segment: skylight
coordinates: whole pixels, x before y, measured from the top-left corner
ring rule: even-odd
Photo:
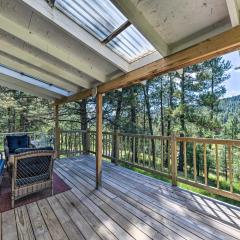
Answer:
[[[132,62],[153,52],[156,51],[154,48],[133,25],[127,24],[128,20],[109,0],[80,0],[55,0],[55,7],[57,8],[83,28],[116,53],[129,62]],[[108,36],[114,35],[108,41]]]
[[[55,86],[51,84],[46,83],[42,81],[32,77],[16,71],[10,69],[4,66],[0,65],[0,73],[4,75],[12,77],[26,83],[31,84],[38,87],[48,90],[61,95],[65,96],[69,96],[71,93],[65,90]]]

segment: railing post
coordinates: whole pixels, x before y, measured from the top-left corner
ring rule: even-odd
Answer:
[[[171,161],[172,177],[172,184],[173,186],[177,186],[177,149],[176,138],[174,134],[171,137]]]

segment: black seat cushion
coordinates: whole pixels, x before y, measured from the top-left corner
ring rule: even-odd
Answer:
[[[6,136],[8,148],[9,148],[9,153],[12,154],[14,153],[16,149],[21,148],[28,148],[29,146],[29,139],[28,135],[15,135],[13,136]]]

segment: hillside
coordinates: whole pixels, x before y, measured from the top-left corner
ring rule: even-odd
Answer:
[[[234,113],[239,111],[240,109],[240,95],[235,96],[226,98],[220,100],[219,104],[219,108],[224,111],[227,111],[229,113]]]

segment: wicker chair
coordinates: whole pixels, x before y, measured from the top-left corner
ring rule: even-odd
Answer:
[[[50,189],[52,194],[53,188],[53,162],[54,150],[35,150],[31,151],[24,152],[17,154],[11,155],[11,159],[9,161],[11,162],[12,184],[12,193],[11,197],[12,203],[12,209],[15,205],[15,200],[19,199],[30,194],[46,189]]]

